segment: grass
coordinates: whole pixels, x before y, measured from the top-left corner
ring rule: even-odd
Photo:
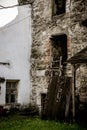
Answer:
[[[43,120],[42,120],[38,118],[32,118],[19,116],[15,115],[16,116],[11,116],[3,118],[0,118],[0,130],[87,130],[87,129],[83,128],[82,129],[79,125],[75,124],[62,123],[53,121]]]

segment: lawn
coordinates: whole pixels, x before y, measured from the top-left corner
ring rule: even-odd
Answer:
[[[53,121],[43,120],[42,120],[38,118],[32,118],[20,116],[9,116],[11,117],[0,118],[0,130],[87,130],[87,129],[83,128],[82,129],[79,125],[75,124],[62,123]]]

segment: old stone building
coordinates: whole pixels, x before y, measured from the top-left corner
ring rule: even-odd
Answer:
[[[31,98],[31,102],[34,103],[38,104],[39,108],[41,108],[41,101],[45,98],[48,88],[49,85],[52,80],[52,76],[56,75],[56,74],[61,76],[63,71],[63,75],[67,77],[72,77],[72,67],[70,63],[66,64],[66,61],[71,57],[81,50],[87,46],[87,29],[86,27],[82,25],[82,21],[85,20],[86,16],[86,8],[87,4],[86,0],[36,0],[19,0],[20,5],[23,4],[31,4],[32,10],[32,40],[31,61],[31,77],[32,87]],[[76,94],[78,94],[79,90],[81,87],[83,81],[82,80],[86,79],[86,65],[85,65],[81,65],[77,70],[76,77]],[[84,67],[84,66],[85,66],[85,70]]]

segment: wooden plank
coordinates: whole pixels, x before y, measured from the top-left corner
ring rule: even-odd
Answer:
[[[72,80],[72,110],[73,122],[75,121],[75,79],[76,75],[75,66],[74,64],[72,67],[72,75],[73,73]]]
[[[66,77],[66,100],[65,113],[65,117],[67,120],[69,116],[70,106],[71,101],[70,98],[71,100],[71,96],[72,84],[72,77]]]

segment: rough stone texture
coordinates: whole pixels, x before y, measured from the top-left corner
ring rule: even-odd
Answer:
[[[41,93],[46,93],[47,91],[48,86],[50,77],[49,75],[45,75],[45,72],[48,70],[50,62],[50,56],[51,42],[50,37],[53,35],[66,34],[67,36],[67,47],[68,59],[86,46],[87,36],[87,28],[83,26],[82,26],[81,22],[85,19],[85,10],[84,1],[82,0],[66,0],[66,13],[64,14],[53,16],[52,15],[52,0],[35,0],[32,4],[32,35],[33,39],[32,44],[31,65],[31,77],[32,85],[31,102],[37,103],[40,107],[41,105]],[[67,68],[66,73],[67,76],[72,76],[72,68],[70,64],[68,64],[66,68]],[[79,72],[77,70],[77,76],[78,78],[76,87],[78,87],[78,85],[80,85],[80,81],[81,77],[79,73],[80,73],[80,69]],[[84,69],[80,67],[82,71]]]

